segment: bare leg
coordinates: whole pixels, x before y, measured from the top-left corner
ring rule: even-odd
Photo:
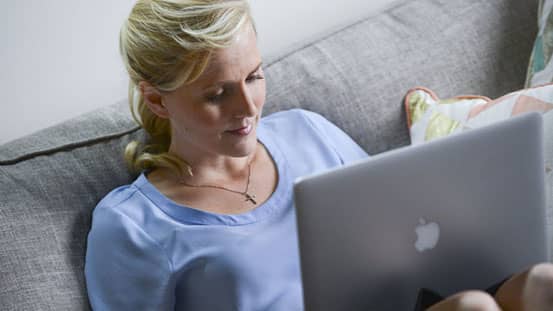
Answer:
[[[498,290],[495,295],[495,298],[499,305],[506,311],[524,310],[523,307],[523,297],[522,293],[526,283],[528,275],[529,270],[520,273],[515,275],[506,281]]]
[[[485,292],[481,291],[466,291],[453,295],[438,303],[429,308],[428,311],[476,311],[500,311],[502,310],[499,306],[491,296]]]
[[[524,310],[541,311],[548,311],[553,310],[553,264],[549,263],[545,263],[534,266],[529,272],[523,293]]]
[[[509,279],[499,288],[494,298],[484,292],[478,291],[469,291],[460,293],[449,297],[443,301],[429,308],[428,311],[450,311],[461,310],[465,311],[474,310],[483,310],[526,311],[549,311],[553,310],[553,264],[549,263],[543,263],[534,266],[524,272],[517,274]]]
[[[496,293],[495,298],[499,305],[506,311],[517,311],[530,310],[532,311],[553,310],[553,264],[547,263],[543,263],[534,266],[522,273],[515,275],[503,284]]]

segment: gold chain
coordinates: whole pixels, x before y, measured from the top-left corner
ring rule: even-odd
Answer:
[[[190,187],[199,188],[213,188],[223,190],[234,193],[242,195],[245,199],[245,201],[250,201],[251,203],[255,205],[257,204],[256,200],[256,196],[253,194],[248,193],[250,183],[251,169],[251,163],[248,163],[248,172],[247,183],[244,191],[239,191],[216,185],[199,185],[189,184],[181,180],[179,181],[182,185]]]

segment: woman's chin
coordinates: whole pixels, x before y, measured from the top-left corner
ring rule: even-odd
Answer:
[[[255,134],[251,132],[250,137],[249,137],[245,140],[234,145],[231,152],[231,156],[236,157],[244,157],[249,156],[256,151],[257,143],[257,138]]]
[[[246,157],[250,155],[255,152],[257,145],[257,138],[254,136],[242,145],[236,146],[237,147],[237,157]]]
[[[229,156],[234,157],[245,157],[250,155],[256,151],[257,143],[257,134],[256,127],[254,124],[248,131],[238,132],[232,132],[228,131],[223,134],[224,143],[225,147],[224,146],[225,151],[223,153]]]

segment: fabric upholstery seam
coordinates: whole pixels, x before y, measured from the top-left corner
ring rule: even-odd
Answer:
[[[79,148],[85,146],[90,146],[99,143],[111,140],[112,139],[121,137],[135,132],[141,128],[139,125],[129,130],[122,132],[105,136],[102,136],[72,143],[63,144],[59,146],[33,152],[28,153],[11,159],[5,160],[0,160],[0,166],[5,166],[17,164],[24,161],[32,159],[39,156],[44,156],[53,154],[59,152],[64,151],[68,151]]]

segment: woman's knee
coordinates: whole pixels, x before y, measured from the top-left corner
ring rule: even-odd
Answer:
[[[466,291],[468,292],[463,292],[459,298],[458,303],[459,310],[474,311],[496,311],[500,310],[499,307],[493,297],[487,293],[482,291]]]
[[[541,263],[530,268],[528,272],[526,283],[524,291],[525,300],[535,300],[541,304],[546,304],[549,306],[553,306],[553,264],[549,263]]]
[[[541,263],[536,265],[529,269],[528,273],[527,282],[537,285],[543,288],[549,289],[553,289],[553,264],[549,263]]]
[[[437,311],[446,310],[450,311],[454,310],[471,311],[496,311],[500,310],[499,307],[492,296],[485,292],[481,291],[472,290],[459,293],[452,296],[441,302],[429,309],[429,311]]]

